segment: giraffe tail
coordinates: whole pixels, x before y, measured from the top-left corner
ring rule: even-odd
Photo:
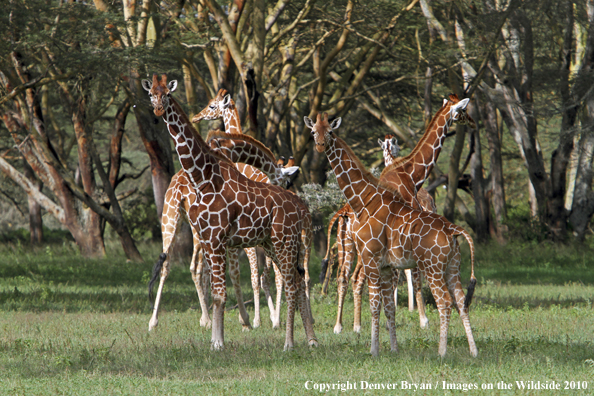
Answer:
[[[465,298],[464,305],[465,309],[468,309],[472,301],[477,281],[474,272],[475,253],[474,244],[472,238],[468,232],[461,227],[453,225],[458,235],[463,235],[467,241],[469,245],[471,258],[471,275],[470,280]]]
[[[159,256],[159,258],[155,264],[153,268],[152,276],[150,280],[148,285],[149,297],[149,301],[153,301],[153,296],[152,289],[154,284],[156,280],[159,276],[164,262],[167,258],[167,254],[162,252]]]

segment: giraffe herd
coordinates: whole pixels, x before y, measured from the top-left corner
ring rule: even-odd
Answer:
[[[200,326],[211,326],[211,349],[224,349],[224,332],[223,321],[226,296],[225,278],[228,269],[235,290],[242,327],[247,330],[251,327],[239,285],[238,249],[245,249],[249,259],[255,306],[254,328],[260,325],[259,295],[260,285],[264,288],[274,328],[280,326],[280,294],[284,287],[287,310],[284,350],[294,347],[293,333],[295,310],[299,310],[308,344],[318,346],[310,304],[310,282],[308,266],[313,236],[311,214],[301,198],[286,188],[290,177],[297,169],[291,160],[287,166],[258,141],[242,133],[238,115],[230,95],[222,89],[191,122],[173,96],[178,83],[156,75],[150,80],[143,80],[142,85],[148,91],[155,115],[162,118],[174,143],[182,169],[173,177],[166,195],[162,218],[163,250],[154,268],[149,290],[160,274],[160,281],[148,330],[157,326],[158,308],[169,271],[169,251],[182,210],[192,227],[194,248],[190,268],[202,309]],[[440,320],[439,354],[443,357],[446,352],[448,328],[452,305],[459,312],[468,340],[471,356],[478,356],[468,315],[476,280],[474,273],[474,246],[469,233],[436,214],[433,199],[422,187],[437,159],[449,127],[455,122],[474,124],[466,112],[468,99],[461,100],[451,95],[436,114],[423,137],[409,155],[399,158],[397,140],[391,135],[381,141],[386,167],[379,180],[368,172],[345,142],[335,134],[342,120],[338,118],[329,123],[327,114],[318,114],[316,122],[305,116],[305,125],[311,130],[316,150],[327,156],[347,203],[335,216],[331,223],[338,219],[337,242],[339,246],[339,303],[335,333],[342,331],[342,310],[351,266],[356,253],[359,261],[353,273],[353,287],[355,299],[355,331],[360,331],[361,294],[364,282],[368,282],[371,322],[371,355],[379,354],[379,316],[382,303],[387,320],[391,351],[397,351],[395,324],[395,287],[399,270],[406,270],[409,281],[415,284],[421,327],[428,326],[420,286],[421,273],[425,277],[437,304]],[[463,236],[471,248],[471,280],[465,297],[460,278],[460,247],[457,236]],[[223,117],[226,131],[212,131],[205,141],[191,124]],[[267,256],[264,274],[259,275],[255,247],[260,246]],[[271,268],[275,273],[277,299],[275,307],[268,285]],[[208,312],[208,283],[212,297],[212,320]]]

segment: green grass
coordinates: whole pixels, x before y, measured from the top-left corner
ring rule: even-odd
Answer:
[[[0,266],[0,395],[110,394],[320,394],[320,390],[307,390],[304,385],[355,383],[359,389],[361,382],[402,385],[402,381],[438,385],[438,390],[407,391],[418,394],[443,394],[459,392],[441,389],[445,383],[458,388],[467,383],[495,387],[489,394],[534,394],[546,391],[518,390],[515,381],[558,381],[563,389],[566,381],[587,381],[588,390],[570,390],[571,394],[591,394],[594,387],[594,280],[591,268],[594,260],[589,249],[548,245],[478,246],[476,272],[479,282],[471,310],[471,321],[479,352],[479,358],[471,358],[463,328],[456,312],[452,314],[447,354],[444,359],[438,358],[438,313],[428,301],[429,330],[420,330],[417,314],[406,311],[406,287],[399,288],[399,307],[396,318],[399,352],[391,355],[382,317],[380,357],[374,358],[369,355],[370,329],[368,304],[364,302],[361,334],[352,333],[352,296],[346,298],[343,334],[333,334],[336,310],[335,283],[328,296],[320,296],[318,284],[313,290],[312,312],[316,321],[315,328],[320,344],[318,348],[308,348],[300,319],[296,323],[294,351],[283,352],[284,330],[273,330],[267,317],[268,311],[262,295],[262,327],[242,333],[235,310],[227,311],[225,318],[225,351],[210,352],[210,331],[199,327],[199,305],[187,266],[174,265],[167,283],[158,327],[152,333],[147,332],[150,313],[146,284],[159,247],[155,245],[143,246],[142,253],[148,264],[129,263],[116,251],[106,260],[83,260],[69,243],[36,250],[14,244],[0,247],[3,260]],[[242,273],[242,289],[246,299],[252,298],[248,272],[245,264]],[[319,257],[313,257],[311,276],[316,280],[319,270]],[[463,261],[463,280],[467,282],[469,275],[467,254]],[[513,384],[512,390],[497,390],[499,381]],[[229,286],[227,306],[235,305],[234,294]],[[395,391],[366,390],[371,394],[391,394]],[[248,311],[253,319],[253,306],[248,305]]]

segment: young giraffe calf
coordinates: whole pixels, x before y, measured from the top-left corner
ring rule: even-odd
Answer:
[[[468,310],[476,282],[474,274],[474,247],[470,235],[462,228],[450,223],[442,216],[413,209],[403,204],[399,195],[391,186],[385,185],[367,171],[346,143],[335,135],[334,131],[341,123],[340,117],[329,124],[327,114],[322,118],[319,113],[316,124],[305,116],[304,121],[312,131],[316,150],[326,154],[342,191],[357,217],[352,226],[352,232],[359,257],[369,283],[369,297],[372,314],[371,343],[371,353],[376,356],[379,352],[379,318],[382,301],[387,319],[392,351],[397,351],[394,304],[392,281],[392,269],[420,268],[425,275],[437,304],[440,316],[440,331],[439,354],[444,357],[447,347],[447,336],[453,299],[461,317],[467,336],[471,355],[476,357],[478,353],[473,337],[468,314]],[[471,254],[471,282],[465,298],[460,282],[460,251],[456,236],[463,235],[469,243]]]

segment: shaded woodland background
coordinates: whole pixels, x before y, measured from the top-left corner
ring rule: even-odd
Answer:
[[[245,132],[260,139],[279,156],[294,156],[302,171],[295,185],[313,205],[319,249],[325,249],[325,220],[341,204],[325,156],[315,152],[302,116],[314,117],[318,112],[328,112],[331,117],[343,117],[340,133],[368,167],[384,166],[377,139],[395,133],[406,156],[448,92],[471,98],[470,114],[478,123],[477,131],[458,126],[448,140],[432,176],[425,185],[436,197],[440,214],[472,231],[476,241],[523,239],[582,242],[591,232],[589,225],[594,209],[592,182],[594,99],[594,0],[426,1],[370,0],[363,3],[349,0],[324,1],[206,0],[98,0],[81,2],[57,0],[8,0],[0,9],[0,194],[0,233],[5,241],[15,237],[23,226],[34,245],[53,235],[50,229],[66,230],[86,257],[105,256],[105,238],[118,238],[129,260],[142,260],[134,242],[146,239],[160,240],[160,218],[166,188],[179,165],[163,122],[155,117],[139,81],[160,72],[180,81],[176,96],[190,117],[201,110],[220,88],[228,89],[237,104]],[[198,125],[201,133],[222,126],[220,121]],[[186,226],[180,249],[191,240]]]

